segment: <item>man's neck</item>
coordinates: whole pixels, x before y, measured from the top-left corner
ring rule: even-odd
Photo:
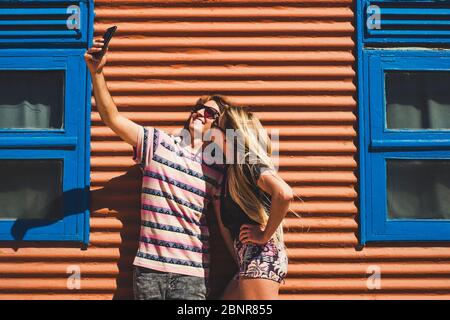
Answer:
[[[190,129],[190,133],[191,137],[189,147],[193,150],[191,151],[196,151],[200,150],[203,146],[203,137],[201,133],[192,131]]]

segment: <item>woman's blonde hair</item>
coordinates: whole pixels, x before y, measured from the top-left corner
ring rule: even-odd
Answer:
[[[260,166],[275,170],[273,161],[271,157],[272,151],[271,141],[269,136],[259,120],[253,113],[247,111],[244,107],[234,106],[229,106],[225,108],[223,113],[225,129],[234,129],[237,137],[234,149],[234,158],[232,164],[228,166],[227,173],[227,180],[228,192],[232,198],[248,216],[252,220],[265,227],[269,216],[263,201],[268,199],[262,199],[253,191],[256,183],[254,166]],[[283,229],[281,223],[275,234],[275,240],[279,241],[283,241]],[[251,179],[246,175],[246,171],[251,173]],[[265,196],[264,192],[260,193]]]

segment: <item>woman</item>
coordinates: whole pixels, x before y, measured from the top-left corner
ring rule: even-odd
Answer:
[[[284,281],[287,271],[287,257],[283,239],[282,221],[286,214],[293,196],[292,190],[276,173],[271,157],[270,139],[257,118],[242,107],[227,106],[215,124],[224,134],[229,129],[237,130],[237,143],[234,147],[234,161],[227,160],[227,165],[226,176],[222,188],[220,207],[216,209],[218,223],[226,244],[239,266],[239,272],[226,288],[223,299],[278,299],[279,285]],[[228,149],[233,141],[225,141]]]

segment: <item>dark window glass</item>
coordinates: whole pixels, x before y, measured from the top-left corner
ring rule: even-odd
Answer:
[[[60,70],[24,71],[20,70],[0,70],[0,129],[63,129],[64,105],[64,71]]]
[[[16,218],[27,219],[57,219],[62,217],[62,195],[63,163],[59,160],[0,160],[0,218],[4,218],[12,219]]]
[[[386,125],[388,129],[450,129],[450,72],[429,72],[421,71],[417,72],[403,71],[387,71],[385,75],[386,118]]]
[[[387,191],[388,217],[391,219],[450,219],[450,160],[393,160],[387,160]]]

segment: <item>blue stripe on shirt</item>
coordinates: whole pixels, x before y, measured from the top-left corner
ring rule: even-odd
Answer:
[[[206,226],[195,220],[188,217],[184,214],[171,210],[165,208],[159,207],[153,205],[143,204],[141,208],[144,210],[164,214],[170,215],[176,217],[178,217],[190,223],[194,224],[198,226]]]
[[[206,269],[204,268],[209,268],[209,263],[198,263],[193,261],[171,258],[160,256],[153,255],[145,253],[138,251],[137,254],[138,257],[150,260],[179,265],[182,265],[192,267]]]
[[[159,246],[163,246],[169,248],[173,248],[190,251],[198,253],[202,253],[207,254],[208,250],[194,246],[186,245],[178,243],[161,240],[152,238],[145,237],[141,237],[139,241]]]
[[[169,225],[162,224],[144,220],[141,223],[141,225],[147,227],[161,230],[179,233],[184,234],[195,237],[201,240],[202,241],[208,241],[209,237],[204,235],[195,233],[190,230],[181,227],[177,227]]]
[[[152,171],[148,170],[144,172],[144,176],[146,176],[154,178],[168,183],[176,186],[182,189],[193,193],[209,200],[211,199],[211,196],[206,193],[203,191],[197,188],[169,177],[166,176]]]
[[[205,209],[205,208],[198,206],[180,198],[173,195],[164,191],[159,190],[150,188],[144,188],[146,187],[142,188],[142,193],[163,197],[167,199],[172,200],[180,204],[198,212],[202,214]]]

